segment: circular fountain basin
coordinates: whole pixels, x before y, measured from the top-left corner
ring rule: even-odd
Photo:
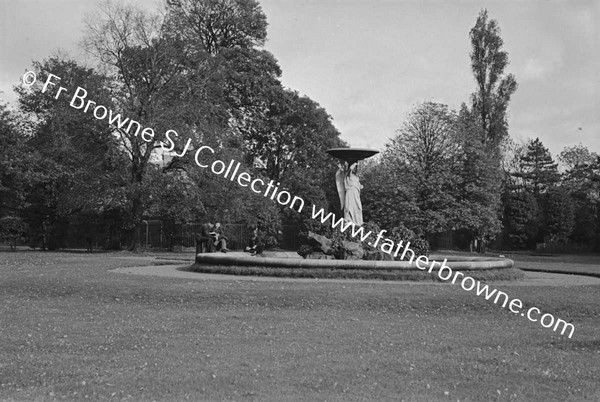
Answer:
[[[275,253],[271,256],[254,256],[241,252],[232,252],[228,253],[202,253],[196,255],[196,263],[204,265],[220,265],[266,267],[295,268],[317,268],[350,270],[354,269],[363,270],[407,270],[428,271],[433,263],[433,271],[437,271],[442,263],[454,270],[470,270],[507,269],[513,267],[514,263],[511,259],[492,257],[482,257],[431,255],[429,264],[420,262],[420,268],[415,262],[403,261],[350,260],[312,259],[304,259],[299,256],[294,257],[292,253]]]

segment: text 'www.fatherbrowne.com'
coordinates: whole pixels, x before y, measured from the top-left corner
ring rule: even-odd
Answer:
[[[437,269],[438,277],[444,281],[450,281],[455,285],[460,277],[460,285],[464,290],[469,291],[475,290],[477,296],[482,296],[487,300],[493,299],[494,305],[501,301],[502,308],[508,307],[511,313],[518,314],[533,322],[538,322],[543,328],[551,328],[555,332],[559,330],[562,335],[569,330],[567,337],[571,338],[575,329],[573,324],[547,313],[540,316],[541,310],[536,307],[531,307],[525,311],[521,300],[517,298],[512,299],[504,292],[491,288],[487,284],[483,284],[479,281],[458,271],[453,271],[451,267],[447,265],[447,258],[442,262],[431,260],[425,255],[417,256],[410,247],[410,241],[404,244],[402,240],[396,243],[389,239],[383,237],[387,230],[381,230],[377,235],[375,241],[367,243],[395,258],[399,256],[402,260],[406,260],[420,269],[431,273]],[[341,218],[336,218],[335,214],[331,213],[326,214],[323,209],[317,210],[313,204],[312,213],[312,219],[317,220],[324,224],[329,221],[332,228],[337,229],[344,233],[347,229],[353,238],[358,237],[362,241],[367,241],[372,235],[371,231],[365,232],[364,227],[358,227],[353,223]]]

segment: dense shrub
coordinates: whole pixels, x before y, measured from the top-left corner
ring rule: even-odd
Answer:
[[[302,245],[297,252],[301,257],[305,259],[308,255],[312,254],[314,250],[312,246],[310,245]]]
[[[407,244],[407,242],[410,242],[409,248],[415,252],[415,256],[428,255],[430,250],[428,241],[421,237],[415,234],[415,232],[407,228],[403,225],[393,228],[390,236],[388,237],[397,244],[401,241],[403,241],[403,247],[400,247],[402,251]],[[401,254],[395,258],[400,261]],[[410,259],[410,254],[408,254],[404,257],[409,257]]]

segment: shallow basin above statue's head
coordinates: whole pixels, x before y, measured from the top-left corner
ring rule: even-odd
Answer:
[[[326,150],[327,153],[336,158],[341,159],[345,161],[350,165],[355,162],[368,158],[380,152],[377,150],[361,148],[334,148]]]

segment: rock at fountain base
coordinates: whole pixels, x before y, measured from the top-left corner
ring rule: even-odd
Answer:
[[[319,244],[321,249],[324,254],[329,255],[333,254],[333,250],[332,247],[333,243],[332,240],[331,240],[326,237],[309,231],[308,236],[311,240],[312,239]]]
[[[333,245],[333,241],[324,236],[309,232],[308,237],[318,243],[324,255],[335,255],[336,259],[353,260],[361,260],[365,257],[365,253],[362,244],[357,242],[343,241],[342,244],[341,250],[334,250]]]
[[[391,255],[380,250],[375,251],[366,253],[365,257],[363,258],[366,260],[387,261],[393,261],[394,259]]]
[[[322,252],[314,252],[306,256],[306,259],[327,260],[333,260],[335,259],[333,255],[327,255]]]
[[[355,242],[343,241],[342,244],[344,251],[344,259],[349,260],[359,260],[363,259],[364,255],[364,251],[362,245],[359,243]]]

